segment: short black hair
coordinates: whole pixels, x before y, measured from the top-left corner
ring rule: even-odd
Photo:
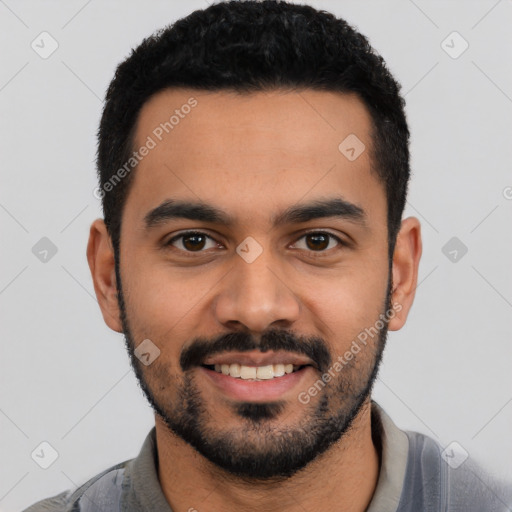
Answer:
[[[198,10],[149,36],[119,65],[107,91],[105,104],[98,132],[97,168],[105,223],[118,261],[122,213],[133,177],[133,172],[123,173],[123,180],[115,175],[133,155],[133,145],[138,115],[142,107],[155,93],[168,88],[186,88],[208,91],[229,90],[244,93],[281,89],[300,90],[307,89],[344,93],[356,93],[371,114],[372,123],[370,155],[372,169],[380,179],[386,191],[389,258],[391,262],[405,204],[410,171],[409,158],[409,132],[404,111],[405,101],[400,95],[400,86],[390,73],[383,59],[371,46],[368,40],[345,21],[328,12],[305,5],[299,5],[277,0],[233,0],[214,4],[202,10]]]

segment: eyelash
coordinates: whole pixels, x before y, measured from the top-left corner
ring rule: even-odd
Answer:
[[[186,237],[190,235],[199,235],[204,236],[209,239],[217,243],[215,239],[206,233],[199,231],[185,231],[175,236],[167,241],[164,245],[165,248],[171,247],[187,255],[187,257],[197,257],[194,255],[205,253],[205,250],[193,251],[189,251],[181,249],[176,248],[172,246],[173,242]],[[300,240],[308,235],[319,234],[326,235],[337,242],[342,247],[349,245],[346,243],[337,236],[329,232],[325,231],[317,231],[310,231],[302,234],[296,241]],[[330,251],[333,248],[325,250],[319,251],[312,251],[314,250],[307,251],[315,254],[322,254]]]

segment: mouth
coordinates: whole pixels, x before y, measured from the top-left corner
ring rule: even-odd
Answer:
[[[265,402],[279,400],[290,399],[309,386],[318,376],[318,369],[314,361],[302,355],[281,351],[275,352],[271,351],[265,352],[253,351],[251,352],[233,352],[215,355],[205,359],[199,367],[201,378],[205,379],[209,388],[222,395],[236,401],[251,402]]]
[[[289,363],[283,363],[271,364],[260,366],[251,366],[238,363],[222,364],[201,365],[206,369],[237,379],[249,381],[258,381],[278,379],[290,374],[297,372],[311,365],[308,364],[300,365]]]

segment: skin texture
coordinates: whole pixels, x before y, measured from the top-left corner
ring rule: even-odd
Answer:
[[[139,148],[159,125],[193,96],[198,103],[138,164],[122,217],[120,261],[124,318],[118,301],[114,253],[102,218],[91,225],[87,254],[97,296],[106,324],[116,332],[124,332],[131,352],[143,339],[150,339],[160,350],[160,356],[148,367],[132,356],[132,363],[142,384],[168,419],[178,419],[193,398],[201,407],[192,415],[202,436],[215,441],[228,437],[234,458],[275,452],[279,435],[302,430],[311,434],[326,419],[344,435],[292,475],[261,478],[237,477],[205,456],[174,431],[160,414],[155,414],[159,463],[159,479],[166,497],[174,511],[200,510],[281,511],[294,510],[363,511],[371,500],[379,475],[379,455],[372,441],[368,385],[380,357],[387,330],[401,329],[414,299],[421,249],[420,223],[414,216],[403,220],[389,276],[385,189],[370,168],[371,117],[357,96],[307,90],[261,92],[244,95],[228,92],[166,90],[155,95],[141,108],[134,147]],[[214,343],[230,333],[242,333],[240,340],[263,341],[267,333],[294,332],[296,344],[318,341],[333,361],[346,352],[362,330],[372,327],[387,308],[387,299],[398,306],[381,335],[373,337],[307,405],[297,399],[299,392],[309,389],[322,375],[317,369],[309,368],[298,385],[284,393],[270,418],[243,418],[236,402],[216,388],[197,365],[183,373],[179,357],[199,339]],[[169,198],[205,202],[226,211],[235,220],[232,226],[177,218],[145,231],[143,216]],[[339,196],[365,210],[365,225],[344,218],[322,218],[274,227],[270,219],[290,206]],[[351,162],[337,148],[349,134],[355,134],[365,145],[367,150]],[[190,228],[209,235],[197,253],[181,238],[165,248],[166,241]],[[250,235],[263,251],[249,264],[235,250]],[[333,234],[342,240],[321,244],[304,236],[307,231]],[[311,435],[296,439],[298,446],[311,441]],[[322,399],[329,407],[319,414]]]

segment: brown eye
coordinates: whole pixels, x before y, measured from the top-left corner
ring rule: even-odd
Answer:
[[[202,252],[208,240],[211,240],[213,243],[213,239],[204,233],[200,232],[185,232],[178,235],[169,240],[166,245],[171,245],[179,249],[189,252]],[[178,240],[179,243],[175,245]]]
[[[308,247],[313,250],[324,250],[328,247],[329,243],[329,237],[324,234],[314,234],[308,235],[306,237]]]
[[[344,245],[342,241],[336,236],[330,233],[326,232],[310,232],[302,236],[300,240],[305,239],[305,247],[298,247],[300,248],[315,252],[324,252],[328,249],[333,248],[330,246],[332,239],[336,242],[335,246],[338,245]]]

